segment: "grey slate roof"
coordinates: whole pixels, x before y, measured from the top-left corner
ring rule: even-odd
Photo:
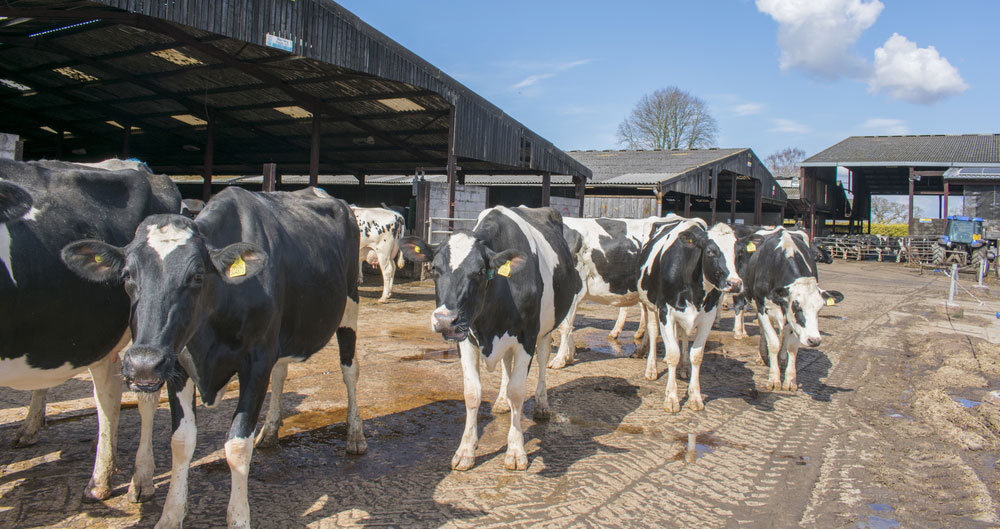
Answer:
[[[995,166],[1000,164],[1000,134],[965,134],[961,135],[858,136],[852,136],[803,161],[800,166],[898,166],[902,165],[963,166]]]
[[[592,170],[593,176],[588,185],[654,185],[749,149],[747,148],[730,149],[661,150],[643,151],[566,151],[569,155]]]
[[[1000,167],[952,167],[943,174],[944,179],[953,180],[1000,180]]]

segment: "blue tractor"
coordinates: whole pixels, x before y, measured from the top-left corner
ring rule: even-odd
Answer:
[[[997,251],[996,242],[988,239],[985,232],[983,218],[963,216],[948,216],[944,235],[939,238],[933,248],[933,264],[938,265],[956,263],[961,267],[967,267],[978,271],[984,261],[988,263],[996,259]]]

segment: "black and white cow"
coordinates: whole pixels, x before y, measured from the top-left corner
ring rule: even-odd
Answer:
[[[724,224],[717,224],[707,231],[695,220],[682,220],[657,226],[641,251],[638,290],[640,300],[654,317],[647,318],[647,331],[649,351],[645,376],[654,381],[658,374],[656,367],[656,343],[658,334],[662,334],[668,371],[664,408],[669,412],[678,412],[680,408],[676,378],[682,350],[678,341],[693,336],[690,351],[691,371],[688,392],[688,406],[695,410],[704,409],[699,378],[705,344],[718,310],[720,297],[723,292],[739,292],[742,288],[742,281],[736,273],[733,250],[737,241],[732,229]]]
[[[342,371],[348,394],[348,453],[361,454],[367,450],[355,393],[359,367],[355,353],[358,306],[357,281],[358,226],[348,205],[315,188],[293,192],[257,193],[230,187],[214,197],[194,221],[180,215],[154,215],[142,222],[125,248],[89,239],[68,245],[63,251],[64,262],[80,276],[99,282],[123,282],[132,302],[132,346],[124,353],[122,374],[135,391],[156,392],[166,382],[173,421],[171,482],[158,528],[180,527],[186,511],[187,477],[196,439],[193,392],[197,388],[203,402],[210,407],[220,402],[226,385],[235,374],[239,381],[239,400],[224,448],[233,477],[227,520],[230,527],[250,527],[247,480],[254,443],[253,435],[270,379],[271,397],[268,413],[257,441],[258,445],[274,445],[280,423],[281,394],[288,362],[305,360],[325,346],[336,331]]]
[[[765,237],[755,233],[753,250],[740,268],[746,287],[745,296],[754,301],[762,337],[760,343],[761,357],[768,356],[770,367],[767,389],[797,390],[796,356],[800,344],[817,348],[822,341],[818,325],[818,313],[823,306],[837,304],[844,299],[839,291],[826,291],[819,287],[817,266],[807,237],[793,230],[779,229]],[[777,358],[787,350],[788,359],[782,382]],[[742,331],[742,312],[739,311],[736,319]]]
[[[549,361],[548,367],[558,369],[573,362],[575,349],[572,333],[577,307],[583,300],[620,307],[618,319],[608,337],[615,340],[623,328],[629,307],[639,303],[636,283],[638,278],[640,250],[647,240],[655,223],[672,222],[683,218],[671,214],[665,217],[651,217],[642,219],[588,218],[564,218],[564,236],[573,255],[576,268],[581,278],[581,288],[574,299],[567,317],[559,327],[561,339],[557,355]],[[646,323],[646,311],[640,303],[640,324],[633,338],[638,343],[644,335]]]
[[[501,362],[509,380],[499,393],[510,402],[511,418],[505,467],[510,470],[525,470],[527,466],[521,421],[528,369],[536,355],[539,370],[534,416],[537,421],[547,419],[549,414],[545,380],[546,365],[551,346],[550,334],[565,317],[579,287],[580,278],[574,269],[573,260],[562,234],[562,217],[553,208],[507,208],[502,206],[482,211],[473,231],[458,230],[434,247],[414,237],[403,237],[401,247],[408,260],[433,262],[437,306],[431,316],[431,327],[448,341],[458,341],[462,362],[467,415],[464,435],[451,463],[452,469],[467,470],[473,466],[478,439],[477,414],[481,401],[480,354],[491,371]]]
[[[0,209],[4,223],[0,228],[0,259],[4,264],[0,276],[0,386],[34,390],[27,416],[15,440],[15,445],[33,445],[44,419],[45,390],[89,369],[93,379],[99,429],[94,471],[83,498],[90,501],[105,499],[111,495],[122,385],[118,375],[118,351],[128,343],[129,298],[120,285],[98,284],[83,280],[70,272],[60,260],[59,250],[67,244],[84,236],[118,244],[128,241],[143,218],[151,214],[180,211],[180,194],[168,177],[151,173],[143,163],[117,160],[85,165],[54,161],[21,162],[0,159]],[[145,490],[152,490],[152,442],[147,436],[141,441],[129,497],[133,501],[146,499]],[[144,431],[152,426],[152,416],[157,403],[155,398],[138,400]]]
[[[359,258],[362,262],[366,261],[372,266],[380,267],[383,278],[383,294],[376,302],[383,303],[390,299],[396,268],[404,266],[403,255],[399,252],[398,241],[404,235],[405,227],[405,219],[398,213],[389,209],[379,208],[365,208],[353,207],[360,233],[360,249]],[[362,271],[359,265],[359,282],[363,280]]]

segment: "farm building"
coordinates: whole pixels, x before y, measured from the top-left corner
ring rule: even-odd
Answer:
[[[273,188],[286,175],[306,175],[300,181],[286,180],[287,186],[324,184],[334,194],[353,202],[408,205],[410,189],[387,197],[382,190],[369,196],[369,175],[437,173],[447,176],[449,216],[455,216],[456,186],[464,174],[534,174],[546,181],[551,175],[565,175],[581,194],[590,170],[480,96],[333,2],[322,0],[217,2],[186,0],[168,2],[21,0],[0,5],[0,108],[7,117],[0,132],[19,135],[24,159],[51,158],[87,162],[114,157],[137,157],[157,172],[176,176],[184,195],[208,198],[220,183],[255,174],[265,188]]]
[[[909,197],[909,217],[912,234],[919,220],[913,217],[913,196],[939,196],[938,218],[947,217],[949,198],[962,196],[966,214],[997,220],[995,205],[1000,176],[1000,134],[966,134],[955,135],[859,136],[847,138],[800,163],[800,196],[798,200],[806,223],[816,235],[824,233],[827,220],[848,220],[851,231],[860,231],[863,222],[871,219],[871,196],[876,195],[905,195]],[[842,188],[837,178],[838,167],[846,169],[849,175],[846,188]],[[848,202],[843,190],[854,193],[853,204]]]

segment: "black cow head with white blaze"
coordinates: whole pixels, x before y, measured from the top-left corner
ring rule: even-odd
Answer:
[[[731,270],[727,264],[727,257],[718,244],[710,238],[705,230],[697,226],[681,232],[678,236],[678,242],[685,246],[693,249],[696,255],[700,251],[701,265],[701,270],[703,278],[716,288],[725,292],[740,292],[742,288],[742,282],[736,274],[735,269]]]
[[[181,215],[153,215],[140,224],[132,241],[123,248],[94,240],[82,240],[67,245],[62,251],[62,259],[71,270],[83,278],[91,281],[122,283],[131,299],[131,315],[130,324],[133,343],[123,357],[122,373],[131,388],[140,391],[157,391],[174,371],[178,356],[212,309],[217,290],[224,284],[238,284],[252,277],[262,269],[267,259],[266,254],[254,245],[240,242],[219,249],[211,248],[193,221]]]
[[[833,305],[842,301],[845,297],[838,291],[820,289],[816,277],[800,277],[790,284],[773,290],[769,297],[779,305],[784,313],[786,323],[801,343],[809,347],[818,347],[822,340],[818,325],[818,313],[825,305]]]
[[[490,281],[504,280],[523,266],[525,262],[523,255],[515,250],[496,252],[487,246],[470,231],[458,230],[438,245],[432,246],[417,237],[405,237],[400,240],[399,246],[406,259],[416,262],[431,262],[437,306],[431,317],[431,325],[434,332],[440,333],[448,341],[462,341],[468,337],[470,325],[487,308],[486,292]]]

